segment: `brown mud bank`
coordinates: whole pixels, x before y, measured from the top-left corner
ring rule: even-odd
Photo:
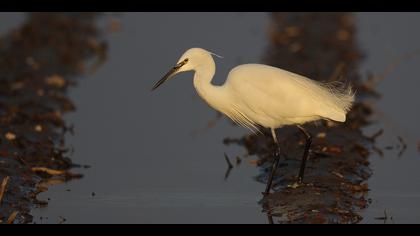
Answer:
[[[63,182],[81,176],[67,171],[73,167],[78,167],[67,157],[72,149],[65,144],[65,134],[72,131],[72,127],[63,120],[63,114],[76,110],[73,104],[66,94],[69,87],[76,84],[76,80],[86,74],[94,71],[104,60],[106,56],[106,45],[96,25],[97,14],[83,13],[34,13],[26,15],[25,20],[21,26],[0,37],[0,183],[0,223],[27,223],[33,221],[29,212],[31,206],[49,204],[38,200],[35,195],[47,189],[49,185]]]
[[[363,56],[356,42],[355,16],[350,13],[272,13],[272,21],[269,32],[270,45],[262,62],[301,74],[313,79],[324,81],[339,81],[352,84],[358,93],[355,104],[347,116],[347,121],[341,125],[328,122],[319,122],[314,125],[304,125],[314,138],[305,174],[304,185],[296,187],[295,183],[306,139],[296,127],[287,127],[278,130],[278,137],[283,151],[281,161],[273,183],[276,192],[261,199],[262,210],[267,213],[269,223],[357,223],[362,219],[360,212],[369,205],[367,180],[372,172],[369,166],[369,154],[374,148],[375,138],[380,135],[381,131],[368,137],[362,133],[361,128],[371,123],[369,117],[373,111],[367,100],[377,95],[373,87],[374,77],[362,78],[357,69]],[[250,155],[258,156],[256,163],[261,173],[255,177],[257,181],[265,183],[270,172],[275,146],[268,130],[266,135],[249,135],[239,138],[226,138],[225,143],[243,145]]]

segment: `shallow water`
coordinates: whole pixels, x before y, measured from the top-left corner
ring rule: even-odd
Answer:
[[[245,153],[238,147],[226,147],[222,141],[227,133],[239,136],[247,131],[233,126],[224,118],[212,128],[199,133],[216,114],[196,94],[192,85],[192,74],[182,75],[164,85],[154,93],[150,92],[151,86],[173,65],[184,50],[194,45],[205,48],[226,57],[218,60],[216,83],[221,83],[229,70],[237,64],[250,61],[258,62],[266,43],[265,29],[268,19],[266,14],[222,13],[148,14],[124,14],[118,17],[121,21],[122,31],[108,36],[109,49],[107,62],[94,76],[81,82],[77,88],[72,89],[70,95],[77,106],[77,112],[68,115],[68,122],[74,124],[75,136],[69,136],[66,142],[74,146],[73,160],[77,163],[90,164],[92,168],[81,171],[86,175],[83,180],[53,187],[40,198],[51,198],[48,208],[33,211],[35,221],[39,222],[39,216],[47,216],[50,222],[57,222],[59,216],[65,217],[69,223],[86,222],[266,222],[258,203],[262,186],[251,179],[258,172],[253,166],[241,165],[239,169],[233,170],[227,182],[223,181],[227,166],[223,154],[233,155]]]
[[[367,134],[383,126],[385,134],[377,139],[377,146],[383,148],[387,146],[394,146],[399,145],[398,136],[402,137],[407,145],[407,148],[399,158],[398,154],[400,149],[384,150],[384,158],[374,153],[370,158],[373,170],[373,174],[369,180],[369,186],[371,190],[369,194],[373,202],[364,215],[364,222],[382,222],[373,219],[384,215],[386,209],[388,217],[392,216],[394,221],[388,220],[387,223],[419,223],[420,215],[419,211],[420,189],[418,182],[420,175],[416,168],[420,165],[420,153],[418,148],[420,128],[417,124],[420,117],[419,109],[420,105],[419,95],[417,90],[419,82],[417,70],[420,63],[420,54],[418,54],[420,46],[420,30],[415,26],[420,20],[420,13],[367,13],[358,15],[358,30],[360,44],[367,56],[361,68],[361,72],[371,71],[377,74],[382,74],[389,64],[408,54],[413,54],[399,64],[378,86],[378,91],[384,96],[375,103],[378,111],[378,123],[366,129]]]
[[[74,148],[72,159],[75,163],[88,164],[90,169],[76,169],[86,176],[82,179],[51,187],[48,192],[40,194],[39,199],[50,199],[47,207],[32,210],[35,223],[58,223],[63,216],[67,223],[267,223],[267,218],[259,202],[264,185],[252,179],[258,174],[258,169],[248,163],[249,158],[233,169],[225,182],[224,177],[227,166],[223,154],[227,153],[231,158],[247,153],[244,149],[236,145],[225,146],[222,141],[226,137],[239,137],[248,131],[234,126],[224,117],[211,128],[203,129],[216,115],[195,93],[191,80],[192,74],[182,75],[164,85],[154,93],[150,93],[151,86],[173,65],[184,50],[193,46],[199,46],[222,55],[224,59],[217,59],[216,83],[222,83],[229,70],[237,64],[260,61],[268,44],[267,35],[269,15],[262,13],[125,13],[111,17],[121,21],[121,32],[107,33],[106,38],[109,45],[107,62],[93,75],[80,81],[77,87],[70,89],[69,95],[77,107],[77,112],[65,115],[68,123],[74,124],[74,136],[68,135],[65,142]],[[415,169],[420,163],[420,155],[417,149],[418,129],[415,125],[420,116],[416,90],[418,83],[415,72],[420,61],[420,57],[414,57],[401,63],[377,88],[383,97],[374,103],[380,112],[377,123],[365,129],[366,133],[371,134],[384,127],[384,135],[379,137],[377,144],[379,148],[398,144],[397,136],[401,136],[407,144],[407,150],[398,158],[398,149],[384,150],[384,158],[372,152],[370,157],[373,173],[369,181],[371,205],[361,212],[365,223],[383,223],[374,217],[382,217],[384,210],[394,218],[386,223],[405,223],[418,222],[420,190],[417,183],[420,175]],[[358,39],[366,57],[360,69],[362,74],[368,71],[379,74],[398,56],[419,49],[420,31],[416,27],[420,14],[408,13],[361,13],[356,15],[358,27]],[[103,28],[109,24],[109,15],[98,22]]]

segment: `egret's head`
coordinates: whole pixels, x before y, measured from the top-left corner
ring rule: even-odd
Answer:
[[[175,66],[171,68],[171,70],[160,80],[156,83],[152,89],[153,90],[154,90],[166,81],[171,78],[178,73],[193,70],[200,66],[213,62],[212,57],[212,53],[200,48],[192,48],[188,50],[180,57],[180,58]]]

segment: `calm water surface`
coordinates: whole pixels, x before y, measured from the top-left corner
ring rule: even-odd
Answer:
[[[127,13],[113,17],[121,21],[122,27],[121,32],[111,33],[105,36],[109,44],[108,60],[94,75],[80,81],[78,86],[71,89],[69,95],[76,104],[77,112],[66,115],[68,123],[74,124],[76,135],[67,137],[66,142],[74,148],[73,160],[77,163],[92,165],[90,169],[77,170],[86,175],[83,179],[52,187],[49,191],[40,195],[41,200],[50,198],[48,208],[33,209],[35,223],[58,223],[63,216],[67,223],[268,223],[259,203],[264,186],[252,179],[259,171],[246,160],[237,168],[233,169],[227,181],[223,181],[227,166],[222,153],[226,153],[231,157],[245,154],[245,150],[237,146],[225,146],[222,141],[226,137],[239,137],[248,131],[234,126],[224,118],[208,129],[202,129],[217,115],[197,96],[192,84],[192,73],[181,75],[166,84],[155,93],[150,93],[150,88],[177,60],[186,49],[194,46],[201,47],[222,55],[225,59],[216,59],[217,67],[215,83],[222,83],[230,69],[240,63],[259,62],[268,43],[267,32],[270,16],[265,13]],[[402,223],[417,222],[420,217],[420,193],[419,178],[420,154],[417,149],[420,129],[416,122],[420,120],[417,70],[420,63],[420,57],[414,57],[400,64],[378,87],[383,98],[374,103],[378,110],[377,123],[365,129],[366,134],[373,133],[381,127],[386,131],[378,140],[377,147],[394,146],[398,144],[397,136],[402,136],[409,148],[398,158],[398,150],[384,150],[384,158],[372,153],[371,158],[373,174],[369,181],[371,204],[362,214],[366,223],[382,223],[373,218],[382,216],[385,209],[394,220],[386,223]],[[360,45],[367,56],[359,71],[364,75],[369,71],[380,75],[393,60],[402,55],[420,49],[420,31],[417,26],[420,19],[420,14],[408,13],[364,13],[356,15]],[[0,18],[20,20],[22,15],[1,15]],[[0,32],[4,32],[15,24],[9,26],[1,25]],[[110,22],[108,17],[98,23],[105,25]]]

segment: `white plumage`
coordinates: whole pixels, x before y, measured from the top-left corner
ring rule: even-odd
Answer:
[[[281,127],[285,125],[300,124],[321,119],[327,119],[342,122],[346,121],[346,114],[355,98],[351,88],[318,82],[285,70],[261,64],[247,64],[238,66],[231,70],[225,83],[220,86],[210,84],[215,72],[215,65],[211,52],[198,48],[192,48],[185,52],[172,72],[167,74],[163,80],[159,81],[156,87],[175,74],[184,71],[195,70],[194,85],[198,93],[210,106],[226,115],[239,124],[255,132],[261,126],[273,129]]]
[[[220,86],[213,85],[211,81],[215,73],[215,64],[212,57],[212,53],[200,48],[191,48],[182,55],[175,67],[159,81],[155,85],[153,90],[177,73],[191,70],[195,71],[194,78],[194,85],[198,93],[210,106],[226,115],[237,123],[255,132],[259,131],[259,126],[270,128],[276,143],[275,129],[286,125],[297,125],[307,137],[310,146],[310,135],[298,125],[308,122],[323,119],[341,122],[346,121],[346,115],[351,107],[354,100],[354,93],[350,86],[346,87],[331,83],[323,83],[315,81],[291,72],[274,67],[260,64],[247,64],[238,66],[231,70],[225,83]],[[302,164],[300,180],[303,176],[304,162]],[[307,157],[307,149],[304,153]]]
[[[261,125],[268,128],[277,128],[285,125],[302,124],[311,121],[322,119],[328,119],[341,122],[346,121],[346,114],[354,100],[354,95],[350,87],[346,88],[338,87],[331,84],[324,84],[290,72],[277,68],[265,65],[257,64],[248,64],[235,67],[229,74],[224,86],[230,95],[233,107],[233,111],[227,110],[227,115],[239,123],[244,124],[254,130],[256,125]],[[236,115],[239,111],[242,115]]]

